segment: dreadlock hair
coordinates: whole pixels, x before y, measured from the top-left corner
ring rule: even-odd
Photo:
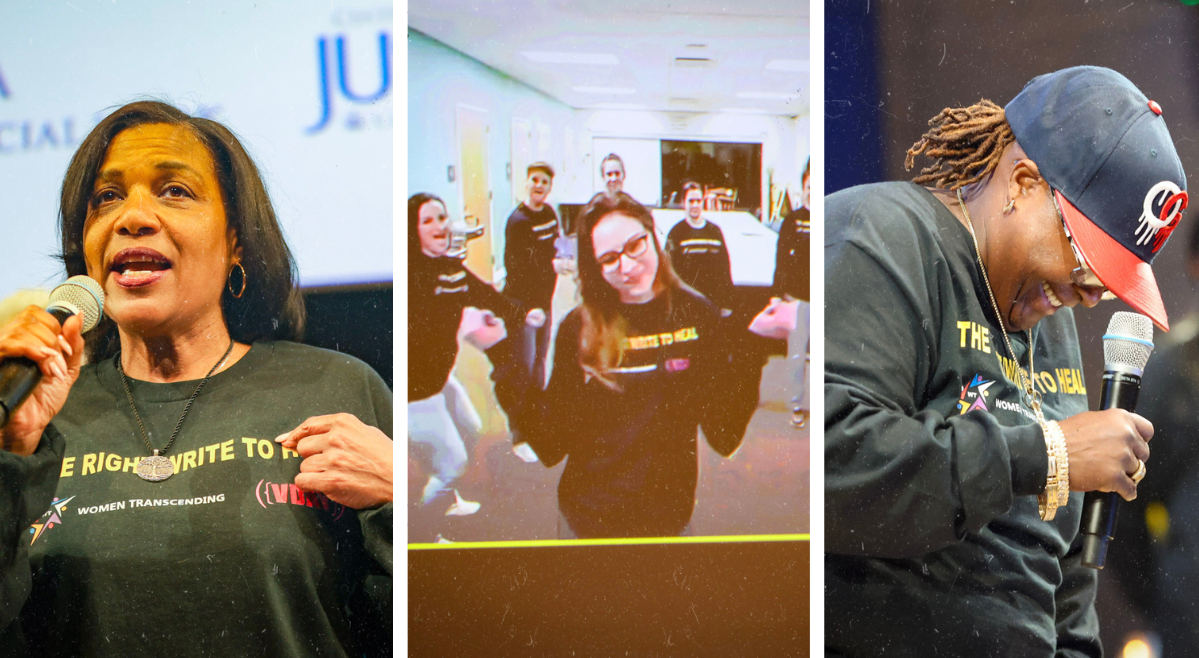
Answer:
[[[933,164],[923,168],[913,182],[953,190],[981,181],[994,171],[1006,146],[1016,140],[1006,120],[1003,108],[983,98],[979,103],[963,108],[946,108],[927,123],[932,128],[907,151],[904,163],[906,171],[913,169],[917,154],[935,159]]]

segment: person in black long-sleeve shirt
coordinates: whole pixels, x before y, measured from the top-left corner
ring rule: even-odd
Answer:
[[[795,368],[798,390],[792,401],[792,421],[794,426],[801,428],[806,426],[809,406],[810,333],[810,159],[805,166],[802,179],[803,191],[802,206],[786,215],[780,227],[777,245],[775,269],[772,288],[774,294],[780,298],[796,300],[799,315],[796,329],[789,342],[803,350],[802,354],[793,350],[788,358],[803,359],[802,365]]]
[[[557,335],[554,366],[548,386],[541,391],[515,361],[502,327],[480,325],[464,331],[464,338],[489,351],[498,400],[509,416],[510,426],[531,444],[546,466],[553,466],[569,456],[558,487],[562,537],[626,537],[679,535],[687,531],[695,501],[697,477],[697,429],[702,426],[709,445],[727,457],[736,451],[757,404],[762,362],[751,350],[738,350],[746,329],[728,326],[712,303],[681,285],[657,243],[650,212],[624,193],[614,196],[596,195],[579,219],[579,270],[582,304],[565,319]],[[757,316],[749,330],[777,338],[789,330],[773,306]]]
[[[810,299],[810,160],[803,173],[803,202],[801,207],[787,214],[780,226],[776,252],[776,259],[772,290],[778,297],[789,297],[806,302]]]
[[[702,214],[704,193],[698,183],[690,182],[683,187],[685,219],[674,226],[668,234],[666,250],[670,257],[672,267],[683,281],[706,297],[720,308],[732,308],[734,287],[728,250],[720,227],[704,219]]]
[[[424,490],[423,501],[427,504],[452,489],[452,484],[465,471],[467,456],[464,441],[448,409],[444,393],[458,352],[457,332],[465,314],[481,316],[484,321],[499,322],[494,315],[515,323],[526,322],[534,326],[544,322],[544,312],[539,309],[529,310],[499,293],[468,270],[460,259],[446,256],[450,240],[444,201],[430,194],[420,193],[409,199],[409,297],[408,301],[409,437],[413,442],[431,445],[433,452],[433,471]]]
[[[503,293],[525,307],[550,310],[557,277],[553,263],[556,255],[555,240],[560,235],[558,218],[553,208],[545,202],[551,191],[554,173],[551,165],[538,161],[527,168],[527,198],[509,216],[505,229],[504,266],[507,271],[507,282]],[[523,361],[531,367],[536,381],[544,381],[544,364],[549,342],[550,325],[544,324],[537,329],[532,354],[527,354],[528,348],[520,339],[514,345]]]
[[[1150,455],[1151,422],[1119,408],[1089,412],[1072,306],[1094,307],[1109,291],[1167,330],[1167,316],[1149,265],[1166,236],[1156,241],[1136,219],[1149,205],[1160,223],[1152,230],[1170,230],[1186,204],[1184,171],[1158,106],[1116,72],[1095,67],[1076,67],[1036,77],[1004,108],[987,101],[942,111],[908,153],[907,168],[922,154],[933,160],[912,183],[883,183],[841,190],[825,200],[825,458],[825,639],[827,656],[1031,656],[1063,658],[1102,655],[1095,606],[1097,571],[1086,566],[1082,491],[1117,492],[1127,500],[1135,498]]]

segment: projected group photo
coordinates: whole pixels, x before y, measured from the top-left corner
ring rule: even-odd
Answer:
[[[459,6],[421,2],[409,4],[408,397],[408,536],[411,547],[484,542],[767,535],[807,536],[808,526],[809,181],[806,41],[759,17],[729,17],[719,37],[708,34],[711,17],[675,10],[651,30],[631,15],[605,14],[603,28],[589,27],[592,10],[560,8],[541,16],[534,31],[514,7],[494,6],[484,18],[460,19]]]

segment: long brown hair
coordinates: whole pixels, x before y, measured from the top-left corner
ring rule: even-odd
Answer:
[[[238,299],[227,288],[221,299],[224,319],[232,338],[245,344],[264,339],[297,340],[302,333],[305,319],[305,305],[296,283],[296,267],[258,169],[236,136],[222,124],[204,118],[192,117],[170,105],[156,101],[141,101],[122,106],[100,122],[85,138],[71,160],[62,185],[60,204],[61,255],[69,277],[87,273],[82,240],[94,183],[112,140],[122,131],[142,125],[162,124],[188,127],[207,148],[215,166],[229,227],[236,231],[246,283],[243,295]],[[96,362],[114,355],[120,346],[116,324],[106,317],[86,338],[86,352],[90,361]]]
[[[408,200],[408,260],[410,267],[415,263],[419,263],[425,256],[421,249],[419,233],[419,213],[422,206],[429,202],[438,202],[445,210],[446,204],[442,199],[434,194],[421,192],[413,195]]]
[[[673,291],[682,286],[659,242],[651,212],[623,191],[612,198],[605,193],[596,194],[584,209],[578,221],[578,260],[582,322],[579,339],[579,363],[584,372],[598,379],[610,388],[620,389],[605,373],[619,365],[623,357],[627,328],[627,323],[621,312],[622,303],[618,293],[604,277],[602,269],[595,256],[592,233],[596,226],[607,216],[618,213],[634,219],[643,225],[651,237],[659,262],[653,286],[655,297],[664,294],[669,308]]]

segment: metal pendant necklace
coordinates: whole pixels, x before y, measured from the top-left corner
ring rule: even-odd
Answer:
[[[1037,420],[1040,424],[1044,425],[1045,421],[1042,409],[1041,396],[1032,383],[1031,378],[1035,376],[1033,357],[1034,348],[1031,330],[1027,332],[1029,365],[1027,373],[1021,366],[1008,336],[996,298],[990,284],[986,269],[981,258],[981,252],[975,232],[960,189],[956,191],[958,201],[974,245],[976,255],[983,280],[991,301],[1006,346],[1021,380],[1019,383],[1023,393],[1027,396],[1029,405],[1033,410]]]
[[[172,446],[193,403],[208,380],[227,359],[233,349],[234,343],[232,337],[229,346],[221,358],[200,382],[189,399],[166,446],[160,451],[152,447],[142,420],[136,408],[127,378],[122,369],[120,352],[116,355],[115,365],[120,377],[143,440],[151,455],[140,460],[136,469],[137,475],[143,479],[152,482],[160,482],[174,474],[173,463],[164,455]]]

